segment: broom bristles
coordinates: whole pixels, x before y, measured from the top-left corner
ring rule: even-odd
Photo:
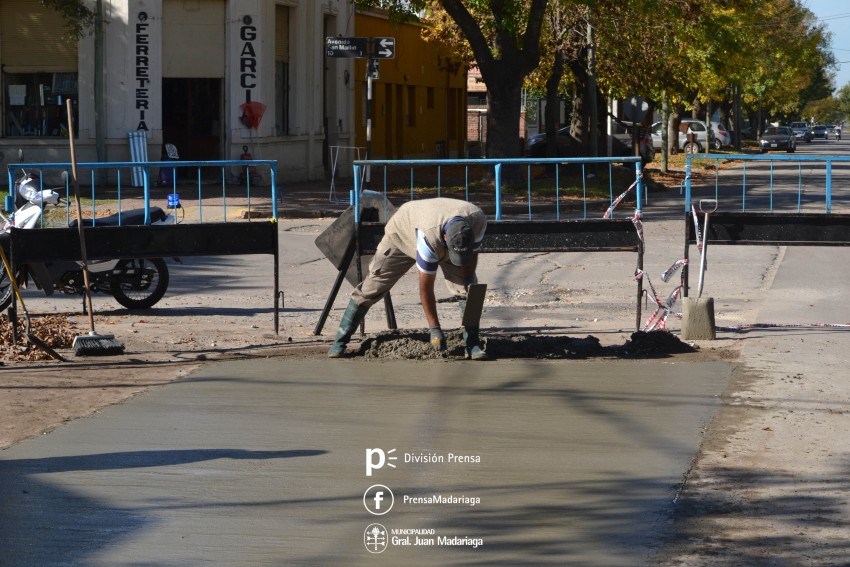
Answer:
[[[75,337],[72,346],[75,355],[82,356],[111,355],[119,354],[123,353],[125,347],[122,341],[114,339],[114,335],[100,335],[91,333],[88,335]]]

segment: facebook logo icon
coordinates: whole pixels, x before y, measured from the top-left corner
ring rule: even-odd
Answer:
[[[390,511],[394,503],[394,496],[391,490],[385,485],[377,484],[368,488],[364,494],[363,499],[363,503],[366,509],[373,515],[383,515]]]

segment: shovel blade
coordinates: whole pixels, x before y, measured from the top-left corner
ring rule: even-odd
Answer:
[[[714,299],[710,297],[704,298],[689,298],[684,301],[681,335],[682,339],[689,340],[714,340],[716,337],[716,332],[714,312]]]

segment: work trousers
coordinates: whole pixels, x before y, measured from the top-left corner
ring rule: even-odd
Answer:
[[[352,292],[351,297],[357,304],[370,306],[382,299],[385,295],[409,269],[415,265],[415,259],[410,257],[394,246],[389,239],[385,238],[379,243],[374,257],[369,266],[369,272],[364,279]],[[465,299],[467,294],[466,283],[477,283],[475,276],[465,282],[463,268],[453,265],[447,260],[439,263],[444,276],[448,290],[454,296]]]

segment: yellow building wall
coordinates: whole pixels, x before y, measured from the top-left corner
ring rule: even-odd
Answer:
[[[357,13],[355,23],[356,37],[395,37],[395,57],[391,59],[379,59],[379,79],[373,81],[373,107],[371,153],[372,159],[424,159],[442,157],[464,157],[466,137],[466,66],[453,64],[445,48],[423,40],[420,35],[421,26],[413,24],[393,24],[380,15]],[[355,63],[354,80],[356,102],[356,122],[355,137],[357,146],[366,147],[366,106],[367,102],[366,59],[357,59]]]

